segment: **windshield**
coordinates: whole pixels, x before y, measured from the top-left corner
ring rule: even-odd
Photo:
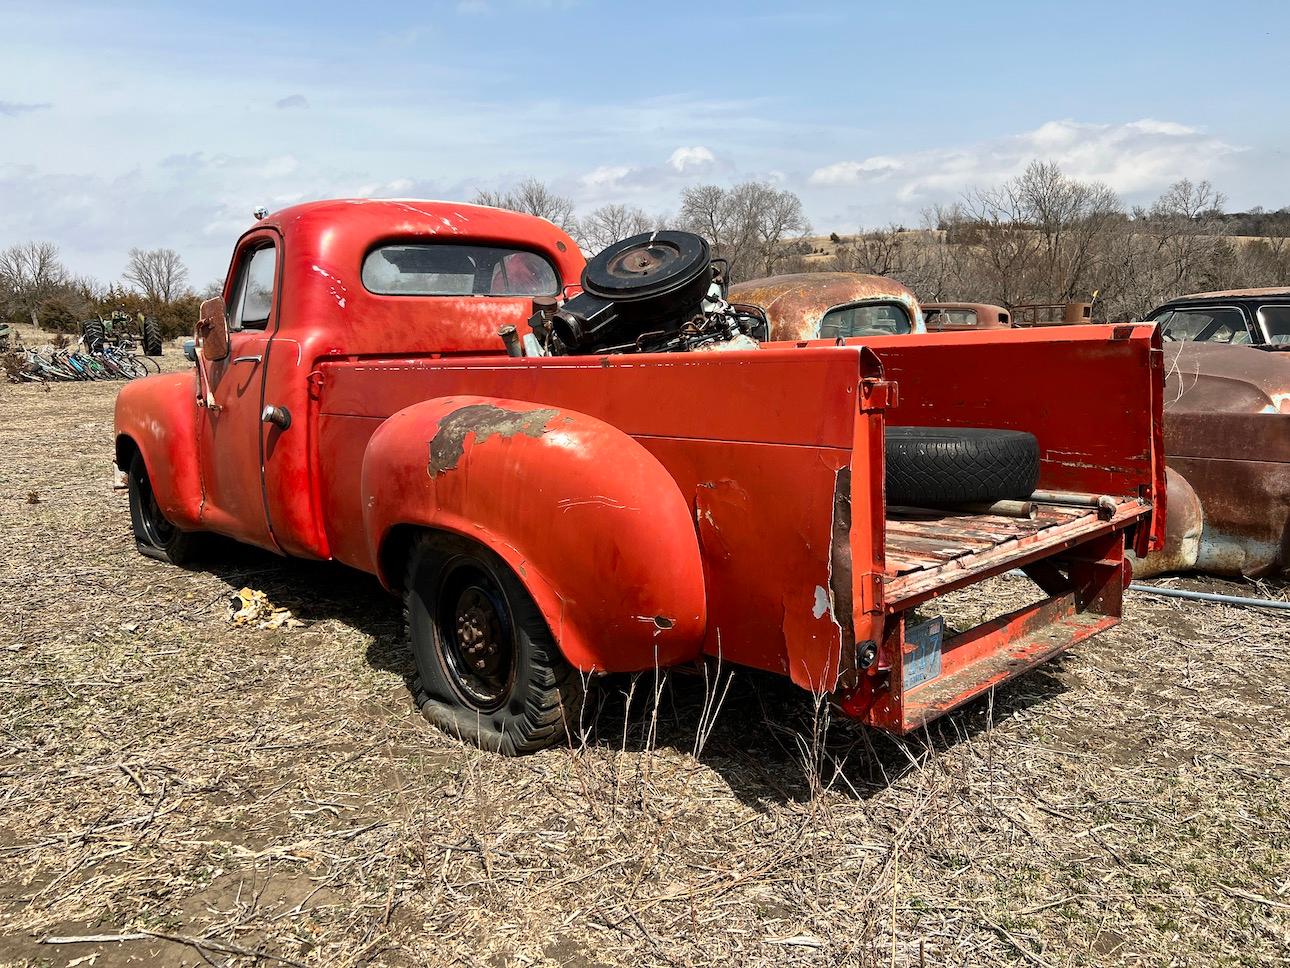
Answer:
[[[376,294],[399,295],[456,296],[462,295],[511,296],[557,295],[560,288],[555,270],[548,261],[536,253],[511,248],[445,243],[411,244],[386,244],[370,252],[363,263],[362,280],[367,289]]]
[[[837,307],[827,312],[821,320],[819,336],[827,339],[869,335],[909,334],[912,328],[910,318],[904,307],[896,303],[879,303]]]
[[[1163,339],[1177,341],[1200,341],[1220,343],[1247,344],[1251,341],[1242,313],[1238,309],[1229,307],[1208,307],[1165,311],[1153,320],[1159,325]]]
[[[1265,339],[1269,344],[1280,345],[1290,344],[1290,305],[1261,306],[1258,315]]]

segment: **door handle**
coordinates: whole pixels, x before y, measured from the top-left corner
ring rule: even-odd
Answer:
[[[259,355],[253,355],[251,356],[241,356],[237,357],[232,360],[233,365],[234,364],[246,362],[260,363],[263,357]]]
[[[271,405],[266,405],[263,410],[261,416],[262,422],[273,425],[284,431],[290,427],[291,423],[291,416],[290,412],[286,407]]]

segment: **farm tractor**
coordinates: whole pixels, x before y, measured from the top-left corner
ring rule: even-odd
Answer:
[[[97,352],[103,344],[108,343],[132,349],[136,345],[140,345],[147,356],[161,356],[163,351],[163,341],[160,325],[154,317],[138,313],[133,317],[122,309],[112,311],[107,317],[100,315],[95,319],[88,320],[82,323],[82,340],[89,352]]]

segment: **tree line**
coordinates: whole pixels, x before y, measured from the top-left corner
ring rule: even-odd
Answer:
[[[925,210],[920,227],[860,228],[853,236],[830,235],[828,246],[812,237],[797,195],[766,182],[751,181],[729,188],[705,184],[684,189],[676,216],[652,215],[641,209],[611,203],[578,218],[571,200],[530,179],[510,192],[479,193],[475,201],[543,216],[567,230],[589,254],[619,238],[662,227],[686,229],[705,236],[728,265],[732,281],[790,272],[851,271],[890,277],[908,286],[924,301],[975,301],[1012,307],[1032,303],[1093,302],[1095,318],[1126,319],[1140,317],[1167,299],[1191,291],[1290,284],[1290,206],[1274,211],[1224,212],[1225,197],[1208,182],[1178,181],[1147,206],[1128,207],[1108,185],[1069,177],[1055,163],[1034,161],[1020,175],[995,186],[971,189],[953,202]]]
[[[1178,181],[1147,206],[1128,207],[1108,185],[1069,177],[1054,163],[1035,161],[1018,176],[994,186],[970,189],[955,201],[926,210],[918,227],[861,228],[853,235],[814,239],[798,195],[767,181],[750,180],[730,187],[708,184],[683,189],[675,215],[652,213],[631,205],[607,204],[579,216],[574,201],[533,178],[504,191],[480,191],[473,201],[544,217],[570,233],[589,256],[621,238],[663,228],[685,229],[706,236],[733,281],[791,272],[846,271],[888,276],[908,286],[924,301],[979,301],[1014,307],[1021,304],[1093,301],[1096,319],[1137,318],[1168,298],[1192,291],[1290,284],[1290,206],[1274,211],[1224,212],[1225,197],[1208,182]],[[75,333],[83,320],[118,309],[155,315],[168,338],[191,330],[201,298],[219,292],[219,281],[193,292],[181,256],[172,249],[131,249],[121,280],[108,284],[71,273],[51,242],[26,242],[0,251],[0,320],[34,322],[47,329]]]
[[[171,248],[131,249],[120,281],[104,284],[91,277],[74,275],[62,261],[57,246],[49,241],[19,243],[0,251],[0,321],[30,323],[55,332],[78,334],[84,321],[119,310],[150,315],[159,320],[164,338],[171,338],[191,331],[202,299],[209,291],[197,295],[188,284],[188,271],[178,253]]]

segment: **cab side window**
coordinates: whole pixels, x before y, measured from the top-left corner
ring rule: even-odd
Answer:
[[[263,330],[267,328],[272,309],[276,268],[276,248],[269,245],[254,250],[243,258],[237,281],[229,320],[230,328],[236,330]]]

